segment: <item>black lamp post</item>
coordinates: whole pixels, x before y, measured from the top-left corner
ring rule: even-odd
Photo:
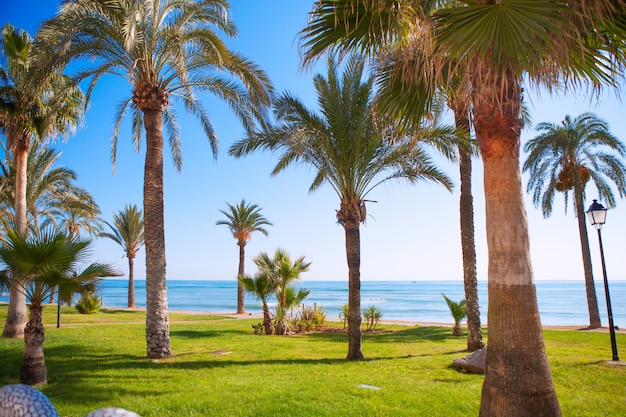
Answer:
[[[613,319],[610,295],[605,263],[603,247],[601,235],[601,229],[605,222],[607,209],[594,199],[592,204],[586,213],[592,225],[597,229],[600,251],[603,275],[606,300],[608,316],[612,350],[613,361],[619,362],[618,351],[616,342],[615,329]]]

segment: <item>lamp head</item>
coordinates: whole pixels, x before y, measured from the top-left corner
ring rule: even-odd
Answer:
[[[601,229],[604,224],[606,220],[606,215],[607,209],[603,205],[599,203],[594,199],[592,204],[586,213],[591,224],[593,226],[597,229]]]

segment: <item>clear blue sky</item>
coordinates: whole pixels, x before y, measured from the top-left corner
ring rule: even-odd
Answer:
[[[238,248],[227,227],[215,225],[227,203],[237,203],[243,198],[262,207],[264,215],[273,223],[268,237],[256,233],[246,248],[246,273],[254,273],[251,257],[262,251],[272,252],[280,245],[294,257],[303,255],[313,263],[310,272],[303,275],[304,280],[347,280],[343,229],[336,224],[335,213],[339,199],[328,186],[308,195],[312,174],[302,167],[292,168],[271,179],[269,174],[275,163],[272,154],[258,154],[237,160],[226,155],[230,144],[242,137],[242,127],[223,104],[211,97],[202,97],[217,129],[221,150],[216,163],[197,121],[180,113],[182,129],[183,173],[175,172],[169,155],[165,155],[165,221],[168,279],[233,279],[237,272]],[[363,280],[462,280],[457,188],[453,193],[429,184],[387,183],[367,197],[378,202],[368,205],[368,223],[362,227],[361,276]],[[110,136],[115,106],[130,94],[130,87],[123,79],[111,78],[102,81],[97,87],[82,127],[67,142],[57,145],[64,152],[60,163],[76,171],[79,184],[94,195],[106,219],[129,203],[142,206],[144,153],[133,152],[129,125],[122,129],[119,140],[116,173],[111,173]],[[228,44],[254,61],[268,73],[277,91],[290,90],[311,107],[315,106],[311,74],[326,71],[320,64],[311,71],[300,71],[296,35],[305,26],[312,1],[296,0],[250,1],[232,0],[232,16],[241,34]],[[526,197],[535,280],[562,279],[584,280],[576,220],[572,208],[565,216],[562,200],[558,200],[551,218],[545,219]],[[599,102],[593,102],[583,93],[554,97],[544,95],[539,98],[527,93],[533,122],[558,122],[568,114],[573,117],[590,110],[609,122],[612,132],[626,142],[625,106],[610,92]],[[626,279],[626,259],[623,251],[626,228],[626,205],[620,200],[617,207],[609,212],[603,235],[609,280]],[[0,23],[9,22],[34,34],[40,22],[55,13],[58,1],[38,0],[22,2],[0,0]],[[481,161],[475,158],[473,180],[479,280],[487,280],[487,267]],[[127,273],[127,262],[119,246],[106,239],[95,243],[94,259],[116,265],[122,272]],[[595,280],[602,280],[596,232],[591,228],[590,237]],[[143,249],[136,260],[136,279],[145,278]],[[458,167],[441,160],[441,164],[458,185]],[[536,133],[532,128],[522,134],[523,144]],[[598,192],[589,186],[587,207]]]

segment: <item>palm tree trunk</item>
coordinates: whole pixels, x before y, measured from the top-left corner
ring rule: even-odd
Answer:
[[[473,201],[471,186],[472,163],[470,150],[460,146],[459,151],[460,186],[460,224],[464,283],[467,317],[468,334],[467,343],[468,350],[472,352],[483,348],[481,321],[478,298],[475,243]],[[467,108],[463,110],[454,112],[456,128],[462,130],[469,135],[470,129],[469,112]]]
[[[508,416],[527,417],[560,416],[561,412],[545,350],[531,263],[527,221],[522,192],[522,184],[519,160],[521,93],[518,77],[511,72],[501,76],[495,71],[482,73],[473,79],[474,128],[481,148],[484,170],[487,240],[489,253],[488,284],[489,297],[488,314],[489,337],[480,411],[480,417],[497,417]],[[488,64],[482,62],[475,67],[488,70]],[[506,77],[506,83],[502,82],[502,77]]]
[[[30,306],[30,318],[25,328],[24,335],[25,344],[22,362],[20,372],[20,382],[28,385],[45,384],[47,381],[47,371],[43,347],[43,343],[45,338],[44,329],[42,322],[42,307],[40,303],[32,303]]]
[[[353,360],[363,360],[364,358],[361,348],[362,341],[361,326],[362,319],[361,314],[360,281],[360,237],[359,224],[358,220],[351,219],[344,222],[344,226],[346,243],[346,251],[349,276],[348,290],[349,288],[348,301],[349,308],[348,313],[348,353],[346,359]]]
[[[129,272],[128,295],[128,307],[133,309],[136,305],[135,300],[135,296],[134,273],[134,256],[128,256],[129,268]]]
[[[5,325],[3,331],[2,337],[7,338],[20,338],[24,337],[24,327],[27,321],[26,304],[26,297],[22,290],[20,285],[14,276],[10,286],[9,303]],[[15,219],[16,225],[18,231],[23,234],[27,234],[27,211],[26,202],[27,168],[29,145],[23,149],[18,149],[15,151],[16,167]]]
[[[163,151],[162,118],[163,111],[158,109],[143,109],[147,144],[144,177],[144,224],[146,259],[146,303],[147,307],[146,326],[147,354],[149,358],[163,358],[171,356],[170,343],[168,308],[167,303],[166,265],[164,227],[163,172]]]
[[[269,314],[269,309],[266,302],[263,302],[263,308],[262,306],[263,312],[263,321],[266,335],[271,335],[273,331],[271,321],[270,312]]]
[[[593,329],[601,327],[601,323],[598,306],[593,274],[586,223],[582,193],[579,186],[574,188],[578,226],[583,262],[588,309],[590,322],[589,327]]]
[[[237,292],[237,314],[245,314],[245,298],[244,287],[238,279]],[[245,244],[239,244],[239,256],[238,277],[243,277],[245,273]]]

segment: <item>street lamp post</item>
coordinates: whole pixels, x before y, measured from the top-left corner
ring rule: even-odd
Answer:
[[[592,225],[596,228],[598,236],[600,251],[603,275],[609,325],[613,361],[619,362],[618,352],[615,333],[609,288],[606,270],[603,246],[601,235],[601,229],[605,222],[607,209],[594,199],[592,204],[586,213]]]

